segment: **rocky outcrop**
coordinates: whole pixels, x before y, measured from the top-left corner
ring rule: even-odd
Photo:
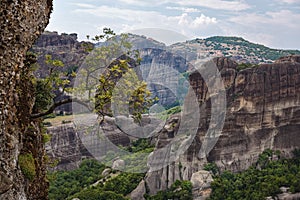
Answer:
[[[51,140],[46,144],[46,150],[49,157],[53,160],[57,160],[59,163],[50,170],[69,170],[78,168],[80,163],[84,159],[91,158],[95,157],[94,153],[92,149],[90,149],[93,145],[93,138],[89,138],[89,135],[84,136],[83,130],[77,130],[72,122],[68,124],[64,124],[47,128],[47,133],[51,136]],[[119,130],[113,123],[109,123],[108,121],[104,121],[101,127],[105,132],[105,137],[111,142],[115,145],[129,146],[130,142],[130,138]]]
[[[132,191],[130,195],[130,199],[135,200],[143,200],[146,199],[142,196],[146,193],[146,189],[145,182],[143,179],[139,184],[136,189]]]
[[[46,65],[45,60],[45,55],[51,55],[52,59],[56,59],[61,60],[64,64],[64,68],[59,69],[67,72],[71,70],[76,71],[81,65],[83,61],[88,54],[87,47],[93,47],[92,43],[84,42],[79,42],[77,39],[77,33],[69,34],[64,33],[60,35],[56,32],[48,32],[46,31],[40,36],[33,46],[31,50],[38,55],[38,61],[39,67],[35,73],[36,77],[43,77],[47,76],[49,72],[48,73],[49,66]]]
[[[159,104],[160,104],[166,107],[176,104],[179,100],[181,95],[182,95],[178,89],[180,85],[183,87],[185,78],[181,75],[189,70],[189,65],[187,61],[182,57],[162,49],[156,48],[146,48],[140,50],[141,63],[139,67],[141,70],[143,78],[147,83],[153,95],[159,98]]]
[[[300,193],[293,194],[289,193],[284,193],[279,195],[278,194],[278,199],[281,200],[299,200],[300,198]]]
[[[73,169],[78,168],[81,161],[86,158],[91,158],[92,156],[84,146],[81,141],[79,136],[77,133],[73,124],[69,123],[70,124],[65,124],[54,127],[47,127],[47,131],[51,138],[51,139],[46,145],[46,149],[48,156],[52,159],[56,160],[58,163],[53,170],[69,170]]]
[[[35,199],[47,199],[44,176],[43,164],[41,161],[43,150],[40,149],[41,145],[31,147],[27,146],[31,144],[23,140],[30,127],[30,112],[34,101],[30,95],[22,90],[24,88],[31,88],[28,78],[28,66],[24,65],[25,56],[27,51],[46,26],[48,22],[52,8],[52,1],[46,0],[29,1],[27,0],[21,1],[1,0],[0,14],[1,28],[0,37],[0,126],[0,178],[1,182],[0,187],[0,199],[16,200]],[[31,182],[25,177],[21,171],[19,163],[19,158],[20,152],[26,151],[41,150],[39,155],[31,152],[36,162],[36,178]],[[40,131],[32,131],[32,133],[38,134]],[[37,142],[41,142],[38,138]]]
[[[201,147],[209,138],[205,137],[210,121],[212,106],[211,99],[214,94],[210,94],[203,78],[197,70],[190,75],[190,85],[195,92],[200,106],[200,110],[199,127],[196,135],[191,145],[185,153],[176,161],[158,171],[148,172],[145,180],[151,194],[155,193],[159,190],[167,189],[176,179],[190,180],[193,175],[203,168],[204,163],[213,162],[217,164],[221,170],[230,170],[234,172],[244,170],[256,162],[260,153],[267,149],[280,150],[284,156],[290,156],[291,149],[300,148],[300,139],[299,135],[300,125],[300,64],[299,62],[300,56],[289,56],[291,57],[281,58],[273,64],[263,64],[256,67],[238,71],[236,63],[226,58],[217,58],[213,60],[220,72],[226,89],[226,114],[224,126],[221,134],[212,150],[207,152],[205,156],[199,154]],[[157,148],[161,148],[172,140],[176,136],[179,124],[174,125],[174,118],[170,118],[165,127],[159,134],[157,144]],[[166,128],[168,124],[173,124],[173,131]],[[176,122],[181,122],[179,117]]]
[[[300,81],[299,77],[300,73],[300,63],[294,62],[280,62],[280,60],[273,64],[264,64],[255,68],[243,70],[237,73],[232,84],[228,86],[227,110],[227,114],[222,134],[213,150],[209,153],[207,159],[217,163],[223,170],[226,169],[234,171],[239,171],[247,168],[257,160],[257,156],[264,150],[268,148],[282,151],[285,156],[289,156],[289,152],[295,148],[299,148],[300,140],[298,131],[300,127],[300,98],[299,91]],[[232,75],[226,73],[222,76],[225,78]],[[298,60],[299,56],[292,56],[294,60]]]
[[[200,171],[193,173],[190,180],[192,184],[193,188],[193,199],[200,200],[204,199],[210,196],[211,190],[210,185],[211,187],[211,182],[213,182],[213,180],[212,176],[210,172],[204,170],[200,170]],[[202,198],[199,198],[200,197]]]

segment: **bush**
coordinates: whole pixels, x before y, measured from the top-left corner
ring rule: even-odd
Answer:
[[[43,142],[44,144],[50,141],[51,139],[51,135],[47,134],[43,134],[42,136],[43,138]]]
[[[144,175],[143,174],[133,173],[122,173],[116,177],[111,179],[106,182],[103,188],[106,191],[113,191],[116,193],[124,195],[124,196],[128,194],[136,188],[139,183],[142,179]]]
[[[157,200],[174,199],[187,200],[191,200],[193,199],[192,194],[192,183],[189,181],[182,181],[176,180],[171,186],[168,190],[164,191],[159,191],[156,195],[150,196],[147,193],[145,196],[146,200]]]
[[[291,159],[281,159],[274,162],[271,158],[274,154],[278,155],[280,152],[275,152],[271,150],[267,149],[259,157],[256,167],[253,166],[243,172],[235,174],[227,171],[223,172],[221,175],[214,177],[214,180],[211,185],[213,191],[209,199],[211,200],[228,199],[255,199],[259,200],[269,196],[273,196],[274,197],[281,192],[280,187],[284,186],[286,187],[290,187],[290,192],[300,192],[300,167],[299,163],[300,159],[296,157]]]
[[[114,193],[116,192],[108,191],[103,191],[99,189],[85,189],[87,190],[83,190],[79,193],[75,195],[74,194],[74,198],[78,198],[81,200],[128,200],[122,195]]]
[[[26,154],[20,154],[18,159],[19,165],[21,169],[21,170],[26,178],[27,178],[31,181],[35,178],[36,174],[35,161],[32,155],[33,154],[28,153]]]

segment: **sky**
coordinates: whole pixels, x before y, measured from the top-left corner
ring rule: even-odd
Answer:
[[[112,29],[117,33],[125,33],[129,32],[138,33],[157,39],[169,44],[188,39],[201,38],[206,38],[212,36],[236,36],[241,37],[252,42],[262,44],[272,48],[289,49],[296,49],[300,50],[300,0],[54,0],[54,9],[46,30],[51,31],[56,31],[60,33],[77,33],[80,40],[85,40],[87,35],[93,36],[101,34],[104,27],[108,27]]]

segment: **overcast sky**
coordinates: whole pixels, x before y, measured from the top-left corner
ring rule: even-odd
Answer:
[[[211,36],[240,36],[252,42],[263,44],[270,47],[289,49],[300,49],[300,0],[204,0],[54,0],[54,9],[47,30],[69,33],[78,33],[79,39],[85,39],[86,35],[95,35],[101,33],[103,27],[111,27],[116,33],[127,32],[138,29],[152,30],[147,28],[164,29],[177,32],[185,36],[189,39],[198,38],[205,38]],[[181,40],[174,34],[170,34],[166,31],[162,31],[163,38],[169,38],[167,42]]]

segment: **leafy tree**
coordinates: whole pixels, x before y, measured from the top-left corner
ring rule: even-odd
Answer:
[[[219,174],[219,169],[215,163],[208,163],[204,166],[204,170],[212,172],[213,175],[215,175]]]
[[[135,189],[144,176],[144,174],[132,173],[126,173],[124,172],[122,173],[116,177],[111,179],[106,182],[103,188],[106,191],[114,191],[115,193],[124,195],[124,196],[128,194]]]
[[[95,160],[84,160],[80,165],[78,169],[69,171],[65,171],[51,172],[48,176],[53,178],[50,179],[49,198],[51,200],[62,200],[74,194],[79,192],[101,178],[101,174],[105,167],[105,166],[101,164]]]
[[[112,191],[103,191],[99,189],[98,189],[88,188],[90,189],[83,190],[79,193],[74,196],[75,197],[79,198],[81,200],[128,200],[128,198],[126,198],[122,195],[116,193]]]
[[[119,106],[116,110],[121,110],[129,105],[128,111],[126,114],[132,116],[135,121],[139,122],[143,114],[152,103],[151,94],[147,88],[147,84],[140,79],[132,68],[137,66],[140,61],[137,51],[131,51],[131,44],[127,41],[128,35],[124,34],[117,36],[110,28],[104,28],[102,35],[95,36],[92,40],[98,42],[103,41],[102,46],[92,49],[89,43],[84,43],[87,51],[91,51],[89,56],[87,56],[84,63],[77,75],[77,79],[79,84],[72,88],[70,86],[70,78],[76,76],[75,68],[73,67],[65,73],[58,69],[65,66],[60,60],[52,59],[51,55],[46,55],[46,63],[49,69],[46,78],[36,80],[36,90],[35,94],[36,98],[34,113],[31,117],[36,118],[42,117],[51,114],[57,106],[72,102],[76,102],[86,107],[91,111],[98,113],[104,119],[105,115],[112,116],[110,108],[111,104]],[[59,96],[67,93],[70,97],[57,101],[53,101]],[[116,83],[121,79],[121,83]],[[71,91],[73,95],[70,96]],[[125,114],[122,112],[118,114]]]
[[[269,158],[278,153],[268,149],[259,156],[258,161],[259,165],[253,166],[243,172],[234,174],[227,171],[223,172],[221,175],[213,177],[215,178],[211,185],[213,191],[209,199],[213,200],[222,199],[258,199],[256,200],[267,198],[265,197],[271,196],[275,197],[277,194],[281,193],[280,187],[284,186],[286,187],[290,187],[290,192],[294,193],[300,191],[300,175],[299,170],[300,172],[299,158],[295,157],[291,159],[284,159],[282,158],[276,161],[273,161]]]
[[[192,192],[192,185],[190,181],[184,181],[176,180],[170,187],[170,188],[164,191],[160,191],[155,195],[151,196],[147,194],[145,194],[145,196],[146,200],[164,200],[171,199],[173,200],[177,199],[184,200],[191,200],[193,199]]]

